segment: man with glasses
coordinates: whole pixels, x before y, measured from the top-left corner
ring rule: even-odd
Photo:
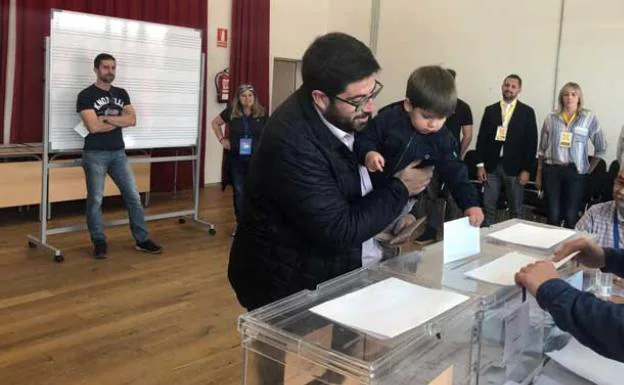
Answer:
[[[251,164],[246,186],[244,214],[231,248],[228,276],[240,303],[250,311],[304,289],[315,289],[318,284],[361,267],[376,263],[382,259],[382,248],[373,238],[398,216],[410,197],[425,189],[430,180],[430,172],[409,165],[400,170],[384,186],[374,190],[366,167],[359,165],[353,149],[355,134],[365,128],[374,109],[373,101],[383,86],[375,79],[380,67],[369,48],[357,39],[342,33],[330,33],[316,39],[306,51],[302,61],[303,86],[278,107],[267,123],[262,140]]]
[[[441,181],[446,184],[473,226],[480,226],[483,219],[483,213],[480,207],[477,192],[469,181],[467,168],[460,158],[456,140],[444,125],[446,118],[455,112],[457,99],[454,79],[448,71],[438,66],[424,66],[413,71],[407,82],[405,99],[391,104],[381,109],[368,128],[359,135],[356,144],[356,153],[360,161],[372,172],[373,185],[376,189],[392,181],[394,174],[411,162],[418,161],[419,167],[436,168]],[[405,225],[417,221],[411,212],[417,199],[410,199],[404,209],[401,216],[384,230],[383,239],[387,239],[386,234],[400,235]]]

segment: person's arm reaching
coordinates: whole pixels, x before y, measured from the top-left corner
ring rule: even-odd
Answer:
[[[476,226],[480,226],[483,220],[483,213],[480,207],[478,194],[474,186],[469,180],[467,167],[464,162],[459,159],[456,154],[456,147],[454,138],[447,131],[447,135],[439,134],[439,150],[443,157],[436,165],[440,178],[448,187],[451,194],[456,200],[458,205],[470,219],[472,225]]]
[[[624,362],[624,305],[620,305],[598,299],[591,293],[579,291],[560,278],[552,261],[542,261],[522,268],[515,276],[516,283],[522,286],[535,296],[540,306],[551,314],[558,327],[570,333],[580,342],[603,356]],[[574,252],[580,252],[576,257],[585,267],[600,268],[605,272],[624,273],[624,249],[604,249],[597,245],[592,239],[580,238],[565,243],[560,250],[555,253],[554,262],[561,260]]]

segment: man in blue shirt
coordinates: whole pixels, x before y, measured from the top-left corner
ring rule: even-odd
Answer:
[[[550,313],[558,327],[574,336],[578,341],[605,357],[624,362],[624,306],[599,299],[591,293],[578,290],[560,278],[552,261],[541,261],[522,268],[515,276],[516,283],[524,287],[535,297],[542,308]],[[624,276],[624,249],[602,248],[592,240],[587,238],[580,238],[565,243],[560,250],[556,252],[553,261],[558,261],[575,252],[580,252],[576,258],[584,265],[591,268],[599,268],[604,272],[614,273],[620,277]]]
[[[595,236],[598,245],[603,247],[624,248],[624,238],[622,232],[622,226],[624,223],[624,169],[621,169],[613,182],[613,200],[593,205],[587,210],[575,226],[575,230],[589,233]]]

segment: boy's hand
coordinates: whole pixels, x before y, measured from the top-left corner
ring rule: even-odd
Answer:
[[[464,211],[464,215],[469,217],[469,221],[472,226],[477,227],[481,226],[484,220],[484,214],[481,208],[482,207],[470,207]]]
[[[385,164],[385,160],[381,154],[375,151],[369,151],[365,157],[365,165],[370,172],[383,171]]]

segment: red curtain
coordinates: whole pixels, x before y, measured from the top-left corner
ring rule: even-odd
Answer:
[[[230,54],[230,82],[233,91],[229,94],[231,99],[235,98],[235,89],[242,84],[253,84],[257,92],[259,102],[268,109],[269,95],[269,44],[270,22],[270,0],[232,0],[232,44]],[[229,183],[225,153],[224,151],[222,166],[222,188]]]
[[[268,107],[269,89],[269,43],[270,21],[270,0],[232,0],[232,46],[230,54],[230,68],[231,84],[234,90],[241,84],[250,83],[256,88],[260,102],[263,106]],[[231,97],[235,97],[235,93],[231,92]]]
[[[10,0],[0,0],[0,145],[4,140],[4,109],[6,85],[6,70],[8,51],[8,32],[9,16]]]
[[[11,141],[18,143],[42,141],[44,50],[44,37],[50,35],[50,10],[54,8],[145,21],[202,29],[203,49],[206,53],[207,43],[207,0],[112,0],[106,1],[76,0],[18,0],[17,5],[17,41],[13,112],[11,126]],[[174,188],[173,179],[175,165],[171,163],[152,163],[152,191],[170,191]],[[177,189],[192,188],[192,165],[188,162],[183,162],[178,165]],[[200,185],[203,185],[205,151],[202,152]],[[171,155],[175,150],[155,150],[154,155]],[[202,119],[202,145],[205,138],[205,110]]]

